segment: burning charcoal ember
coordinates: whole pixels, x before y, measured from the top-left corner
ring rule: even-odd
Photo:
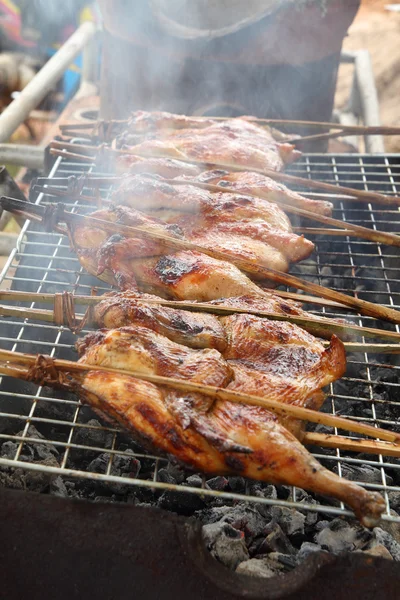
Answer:
[[[395,561],[400,561],[400,543],[394,539],[394,537],[387,532],[377,526],[373,531],[373,536],[371,541],[368,546],[368,550],[372,549],[376,546],[381,545],[385,547],[389,552]]]
[[[111,476],[135,478],[138,474],[141,466],[139,460],[133,456],[132,451],[127,450],[125,455],[113,455],[110,473]],[[110,458],[109,454],[104,453],[96,457],[88,466],[88,471],[96,473],[106,473],[109,465]],[[113,492],[113,493],[123,495],[128,493],[127,487],[122,483],[111,482],[104,484],[99,482],[99,485]]]
[[[176,492],[167,490],[162,494],[158,500],[158,507],[186,516],[192,516],[195,512],[204,508],[205,504],[204,500],[200,497],[192,493]]]
[[[55,446],[47,442],[33,443],[26,442],[23,446],[21,456],[21,460],[25,460],[29,462],[36,462],[46,460],[52,461],[52,459],[59,456],[59,453]],[[27,432],[26,436],[24,436],[24,431],[20,431],[17,435],[41,440],[45,440],[45,437],[32,425],[30,425]]]
[[[278,523],[274,523],[271,528],[268,534],[261,543],[258,548],[258,554],[263,554],[267,553],[276,552],[287,555],[296,555],[296,550]]]
[[[332,521],[328,526],[323,528],[315,537],[315,542],[323,549],[335,554],[339,554],[365,548],[367,544],[371,539],[372,535],[369,531],[355,524],[350,524],[338,518]]]
[[[215,523],[203,526],[202,533],[206,546],[214,557],[227,567],[233,570],[241,563],[249,559],[249,554],[244,539],[244,534],[227,523],[219,521]]]
[[[167,470],[170,474],[175,480],[177,484],[178,484],[182,483],[185,479],[185,470],[179,465],[173,462],[169,462],[166,467]]]
[[[245,575],[264,578],[270,578],[279,575],[283,574],[284,568],[280,563],[276,561],[269,558],[255,558],[242,562],[241,562],[236,569],[236,572],[240,574]]]

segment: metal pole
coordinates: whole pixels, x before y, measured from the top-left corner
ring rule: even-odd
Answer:
[[[26,167],[31,169],[44,170],[45,147],[40,146],[0,143],[0,165],[17,165]]]
[[[3,112],[0,116],[0,142],[4,142],[8,140],[17,127],[27,118],[31,112],[51,90],[54,84],[59,80],[75,57],[80,53],[83,48],[94,35],[96,31],[96,26],[90,22],[85,22],[79,28],[67,41],[60,49],[43,67],[34,78],[23,90],[18,96]]]

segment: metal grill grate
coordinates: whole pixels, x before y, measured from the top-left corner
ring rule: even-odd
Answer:
[[[62,475],[65,479],[92,480],[139,489],[147,488],[149,494],[157,494],[157,490],[168,490],[193,494],[291,507],[337,515],[352,515],[340,503],[318,497],[319,504],[310,503],[298,490],[287,491],[277,500],[252,495],[250,482],[246,487],[246,493],[216,492],[208,487],[204,478],[202,488],[167,483],[159,475],[159,470],[167,464],[166,459],[145,454],[120,431],[90,422],[94,416],[89,408],[81,405],[74,396],[3,377],[0,386],[0,442],[3,446],[0,468],[6,469],[11,467]],[[293,272],[314,282],[388,306],[400,307],[400,278],[399,249],[349,237],[320,235],[314,237],[316,250],[310,259],[293,268]],[[38,225],[27,223],[0,277],[3,287],[24,291],[54,293],[72,289],[78,294],[90,294],[93,285],[102,293],[109,289],[96,279],[86,274],[69,248],[68,239],[58,234],[43,233]],[[400,431],[400,423],[396,417],[400,391],[398,357],[365,354],[349,354],[347,376],[331,385],[323,410]],[[291,170],[294,174],[390,194],[397,194],[396,184],[400,186],[400,156],[336,155],[306,155]],[[2,348],[24,352],[38,352],[73,360],[77,357],[73,347],[75,336],[64,327],[16,319],[1,319],[0,344]],[[374,468],[375,478],[373,483],[359,483],[384,494],[387,506],[386,519],[400,522],[400,518],[390,514],[391,492],[400,492],[400,460],[369,455],[359,456],[332,450],[320,450],[314,454],[328,468],[334,469],[342,476],[349,476],[352,466],[366,465]],[[335,201],[334,217],[386,231],[400,233],[400,211],[391,208],[356,202],[346,202],[338,196]],[[52,444],[57,458],[52,462],[40,460],[30,461],[25,452],[28,441],[30,445]],[[57,178],[80,174],[88,168],[81,164],[58,159],[49,177]],[[115,462],[119,456],[141,459],[141,470],[137,476],[132,472],[116,475]],[[328,316],[345,317],[357,324],[371,325],[375,320],[346,311],[318,308]],[[31,437],[30,425],[35,426],[45,438]],[[399,331],[398,326],[379,322],[380,327]],[[89,445],[83,432],[96,432]],[[36,202],[48,201],[41,193]],[[30,307],[47,308],[37,302]],[[78,202],[71,202],[73,210],[78,207]],[[313,197],[324,196],[304,191]],[[101,456],[102,460],[97,463],[93,459]],[[78,455],[80,468],[76,467]]]

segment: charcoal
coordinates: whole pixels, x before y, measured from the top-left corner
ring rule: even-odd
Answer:
[[[222,476],[218,476],[211,479],[207,480],[207,484],[209,488],[215,491],[222,491],[226,490],[229,485],[229,482],[227,478]]]
[[[283,566],[285,570],[292,570],[296,565],[296,557],[278,552],[272,552],[268,554],[268,558],[273,561],[277,562]]]
[[[183,468],[179,465],[174,463],[168,463],[166,467],[167,470],[170,474],[175,480],[177,484],[181,484],[185,479],[185,472]]]
[[[282,530],[279,524],[275,523],[271,530],[259,546],[258,551],[259,554],[269,553],[272,552],[276,552],[287,555],[296,555],[296,550]]]
[[[247,543],[250,543],[254,538],[259,536],[265,532],[266,528],[265,520],[255,508],[245,503],[239,503],[231,508],[224,515],[221,520],[231,525],[244,533]]]
[[[316,544],[306,541],[307,542],[303,542],[298,553],[296,558],[299,563],[303,561],[308,558],[308,556],[317,552],[321,552],[322,551],[321,547],[317,544]]]
[[[309,494],[305,491],[299,488],[296,488],[296,501],[301,504],[305,504],[317,506],[319,502]],[[300,513],[305,515],[305,521],[304,523],[305,529],[309,529],[311,527],[315,525],[318,519],[318,513],[308,510]],[[293,501],[295,496],[291,493],[289,497],[289,500]]]
[[[283,566],[279,563],[275,561],[268,558],[258,559],[254,558],[243,562],[241,562],[236,569],[237,573],[250,576],[264,578],[264,579],[269,578],[282,574]]]
[[[47,442],[45,443],[30,443],[28,442],[24,444],[21,457],[21,460],[26,460],[30,462],[37,462],[44,461],[48,459],[51,461],[52,458],[57,457],[59,453],[55,446]],[[32,425],[30,425],[27,433],[27,437],[43,440],[46,438]],[[23,436],[24,432],[21,431],[16,435]]]
[[[377,545],[383,545],[389,552],[395,561],[400,561],[400,543],[396,541],[392,535],[380,528],[377,527],[373,529],[373,537],[367,549],[371,549]]]
[[[371,533],[357,524],[352,525],[338,518],[332,521],[329,525],[316,534],[315,541],[321,548],[335,554],[353,551],[357,549],[363,549],[371,538]]]
[[[246,480],[242,477],[238,476],[231,476],[227,478],[229,482],[229,487],[232,492],[240,494],[241,493],[245,493],[246,484]]]
[[[61,477],[57,477],[53,479],[52,479],[50,483],[50,494],[53,495],[60,497],[68,497],[68,491],[66,486],[62,478]]]
[[[191,487],[200,488],[198,489],[202,488],[203,482],[202,476],[198,475],[194,474],[194,475],[189,476],[186,480],[187,485]]]
[[[19,490],[26,490],[25,477],[25,472],[20,469],[15,469],[0,467],[0,486],[7,488]]]
[[[275,486],[271,485],[267,485],[257,482],[252,482],[249,488],[249,492],[251,496],[273,500],[277,500],[277,491]],[[258,503],[254,505],[257,511],[266,519],[271,520],[271,505],[269,504]]]
[[[2,444],[0,453],[2,457],[12,460],[15,458],[18,448],[18,444],[10,441],[7,441]]]
[[[364,465],[358,466],[342,463],[342,473],[343,477],[352,481],[358,481],[367,483],[382,484],[382,475],[381,470],[370,465]],[[387,485],[393,485],[393,478],[387,475],[386,479]],[[337,472],[337,467],[335,467],[333,471]]]
[[[27,470],[25,476],[25,485],[28,490],[38,492],[44,492],[48,490],[54,475],[47,472],[37,471],[31,471]],[[35,461],[37,465],[42,465],[46,467],[52,467],[59,468],[59,464],[56,458],[51,454],[49,454],[48,457],[43,460],[39,461]]]
[[[277,506],[273,506],[271,509],[271,515],[274,520],[278,522],[283,532],[290,537],[295,536],[304,535],[305,531],[305,523],[306,517],[297,510],[289,508]]]
[[[400,491],[392,491],[388,493],[388,494],[390,505],[395,511],[400,512]]]
[[[90,419],[86,424],[90,427],[80,427],[76,429],[74,436],[74,443],[78,445],[91,446],[99,448],[111,448],[113,437],[113,433],[110,432],[103,429],[101,423],[95,419]]]
[[[160,482],[175,485],[176,481],[173,476],[169,473],[167,469],[163,468],[158,471],[157,476],[157,480]]]
[[[220,521],[215,523],[203,526],[202,533],[205,544],[213,556],[230,569],[235,569],[240,563],[249,559],[249,554],[245,543],[243,534],[239,531],[228,524]]]
[[[167,490],[162,494],[158,500],[158,507],[186,516],[191,516],[197,511],[201,510],[205,505],[204,500],[197,495],[192,493],[176,492]]]

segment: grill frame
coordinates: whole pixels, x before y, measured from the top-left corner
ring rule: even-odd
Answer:
[[[121,448],[121,433],[113,427],[101,426],[99,430],[111,435],[109,444],[97,447],[76,443],[75,438],[81,428],[93,427],[79,421],[82,412],[87,410],[78,401],[31,384],[14,384],[20,391],[13,394],[23,408],[17,413],[8,412],[4,407],[14,410],[16,402],[11,400],[7,382],[10,378],[2,377],[0,385],[0,442],[10,441],[18,445],[14,457],[0,457],[0,467],[12,467],[82,480],[87,479],[105,483],[147,488],[151,490],[179,492],[222,498],[227,500],[252,502],[323,513],[333,516],[352,516],[351,511],[328,502],[316,505],[302,501],[296,488],[292,489],[290,499],[272,499],[251,495],[247,484],[245,494],[207,490],[204,475],[202,488],[169,484],[157,480],[159,469],[167,463],[166,459],[135,451],[132,457],[154,460],[153,476],[148,479],[113,475],[113,462],[116,455],[128,456]],[[293,268],[292,272],[317,283],[347,292],[352,282],[373,289],[357,290],[358,296],[395,308],[400,308],[400,269],[392,265],[400,256],[397,248],[388,248],[376,243],[349,237],[310,236],[316,243],[316,252],[312,258]],[[93,285],[101,294],[111,288],[85,273],[74,256],[69,254],[68,239],[57,233],[43,233],[37,225],[27,222],[21,232],[15,249],[11,254],[0,276],[0,284],[9,281],[19,290],[36,292],[74,290],[78,294],[90,294]],[[400,155],[391,154],[375,156],[364,154],[307,154],[290,169],[292,173],[395,195],[400,184]],[[397,357],[389,357],[393,364],[379,366],[367,354],[349,355],[351,369],[361,365],[365,368],[365,378],[347,376],[331,385],[324,409],[381,426],[399,426],[400,422],[379,417],[381,406],[399,404],[395,401],[376,398],[374,391],[379,384],[389,394],[392,389],[400,391],[400,383],[374,380],[374,369],[389,369],[394,372],[400,369]],[[0,343],[5,349],[40,352],[63,358],[71,358],[71,344],[75,336],[65,327],[28,320],[0,318],[0,325],[11,328],[12,335],[0,335]],[[388,485],[389,471],[400,470],[400,460],[380,457],[362,459],[337,451],[313,454],[331,468],[336,465],[339,475],[343,475],[344,465],[369,465],[380,469],[381,483],[365,484],[368,489],[383,491],[387,506],[384,520],[400,522],[400,517],[391,515],[388,493],[392,491],[400,492],[400,486]],[[337,195],[334,217],[388,231],[400,232],[400,211],[370,204],[346,203]],[[23,454],[24,444],[49,444],[64,451],[58,467],[26,461]],[[76,451],[109,455],[104,473],[69,468],[71,453]],[[58,158],[50,171],[49,178],[68,176],[94,170],[94,165],[88,166]],[[374,320],[368,317],[361,317],[343,309],[339,312],[320,307],[314,312],[336,317],[345,317],[360,325],[370,325]],[[29,437],[29,424],[53,429],[57,432],[50,438],[41,439]],[[48,401],[63,409],[67,416],[55,418],[41,417],[41,409]],[[336,392],[344,382],[345,387],[365,386],[364,396]],[[3,432],[4,422],[21,422],[21,435]],[[352,413],[352,405],[360,403],[370,408],[370,416]],[[358,276],[357,272],[366,268],[376,274],[381,270],[381,277]],[[87,206],[71,201],[69,210],[89,210]],[[399,332],[400,326],[379,322],[379,326]],[[326,195],[300,190],[307,196],[320,198]],[[36,260],[48,261],[47,266],[30,264]],[[35,202],[43,203],[46,197],[40,193]],[[374,264],[366,266],[362,259],[367,256]],[[342,282],[338,287],[330,284],[339,278]],[[28,269],[31,277],[19,277]],[[30,307],[42,306],[33,302]],[[320,259],[329,256],[329,262]],[[333,259],[339,256],[339,264]],[[337,246],[342,252],[334,251]]]

